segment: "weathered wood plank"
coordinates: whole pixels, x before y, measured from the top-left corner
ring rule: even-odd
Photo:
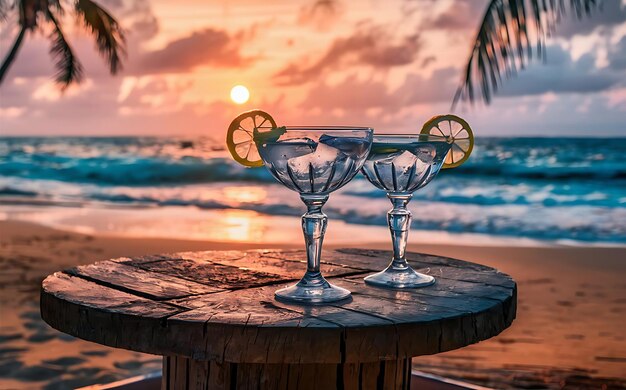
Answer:
[[[237,267],[217,264],[201,261],[186,259],[179,259],[177,260],[165,260],[154,262],[137,264],[136,266],[144,270],[172,276],[207,285],[219,289],[241,289],[282,282],[290,279],[290,277]]]
[[[187,259],[199,262],[218,263],[240,259],[259,251],[247,251],[231,250],[219,251],[213,250],[211,251],[194,251],[178,252],[172,255],[175,258]]]
[[[259,288],[202,296],[193,301],[197,308],[189,311],[187,315],[170,317],[167,321],[168,327],[175,334],[172,339],[186,338],[183,352],[191,352],[191,356],[197,359],[210,359],[221,361],[260,363],[282,363],[301,359],[309,362],[329,360],[335,362],[340,360],[340,341],[341,333],[339,325],[304,313],[311,308],[289,307],[272,301],[275,287],[259,287]],[[304,347],[310,350],[308,356],[300,357]],[[177,303],[185,306],[184,300]],[[305,332],[310,337],[302,337]],[[172,345],[174,349],[178,346]]]
[[[514,288],[515,283],[509,276],[498,271],[492,268],[477,264],[444,257],[414,253],[407,253],[407,259],[413,268],[421,272],[429,274],[438,278],[442,278],[462,281],[484,283],[509,288]],[[378,271],[387,266],[392,255],[391,251],[373,250],[351,249],[344,248],[336,251],[349,256],[356,256],[359,260],[358,264],[364,268]],[[336,259],[342,259],[339,255],[329,256],[330,260],[326,259],[332,262]],[[346,262],[345,257],[343,261],[339,260],[343,263]],[[348,258],[348,262],[354,261]]]
[[[265,365],[262,365],[263,369],[262,368],[261,379],[259,389],[263,390],[267,390],[282,389],[288,390],[288,381],[289,377],[290,365],[286,364],[269,364]]]
[[[167,390],[169,389],[170,373],[170,357],[166,356],[163,357],[162,366],[161,388],[163,390]]]
[[[342,379],[344,386],[345,390],[359,390],[359,383],[360,363],[353,363],[351,364],[343,364],[341,371]]]
[[[435,284],[424,288],[416,289],[414,293],[420,294],[426,297],[430,296],[441,297],[454,297],[461,298],[472,297],[476,298],[489,299],[494,302],[506,299],[512,295],[514,290],[507,287],[477,283],[442,278],[436,280]],[[354,281],[360,281],[364,276],[358,275],[356,276],[349,276],[345,278]],[[369,287],[373,291],[384,291],[386,290],[373,287]]]
[[[178,358],[175,361],[174,375],[174,379],[170,386],[171,390],[186,390],[190,389],[190,359]]]
[[[494,305],[494,299],[470,296],[463,294],[444,294],[436,295],[423,293],[424,289],[412,289],[398,290],[374,288],[366,284],[362,278],[345,278],[341,280],[353,295],[363,295],[380,299],[385,300],[411,304],[417,303],[423,305],[455,311],[459,313],[476,313],[485,310]]]
[[[510,277],[494,269],[478,264],[465,262],[449,258],[412,253],[407,253],[408,262],[417,270],[441,278],[494,285],[508,288],[512,288],[516,285]],[[323,251],[322,263],[328,266],[353,267],[358,270],[380,271],[387,266],[391,257],[391,251],[351,249],[340,249],[336,251]],[[268,252],[262,256],[282,260],[287,260],[305,257],[305,252],[301,250],[294,250],[281,252]]]
[[[385,366],[383,361],[369,362],[360,364],[359,373],[359,389],[382,389],[382,383],[378,382],[381,365]]]
[[[154,300],[161,300],[186,297],[192,295],[204,294],[220,291],[220,289],[208,286],[166,274],[156,273],[134,268],[123,264],[109,261],[105,261],[89,265],[73,267],[65,271],[68,274],[85,278],[115,289],[127,292]]]
[[[509,276],[495,270],[486,271],[466,270],[458,267],[448,266],[430,266],[432,267],[418,269],[419,271],[433,276],[437,279],[444,279],[467,282],[478,283],[511,289],[515,288],[516,284]]]
[[[114,314],[134,315],[147,318],[163,318],[182,311],[181,309],[166,303],[155,302],[151,300],[104,286],[63,272],[57,272],[45,279],[42,283],[42,291],[48,296],[55,299],[61,303],[71,303],[86,308],[91,308],[105,311]],[[42,314],[49,315],[58,314],[62,315],[62,311],[58,313],[51,313],[51,309],[47,305],[42,305]]]
[[[123,263],[127,265],[135,266],[139,264],[161,261],[166,260],[171,260],[182,259],[181,257],[175,254],[157,254],[153,255],[136,256],[131,258],[127,257],[122,257],[109,260],[118,263]]]
[[[466,269],[470,269],[478,271],[485,270],[483,271],[493,270],[493,268],[479,264],[445,257],[412,252],[407,252],[406,255],[407,260],[411,262],[420,263],[426,266],[440,265],[447,266],[454,266]],[[392,251],[385,250],[364,249],[348,248],[341,248],[336,250],[337,252],[349,255],[371,258],[371,261],[376,263],[384,259],[391,260]]]
[[[251,251],[245,256],[236,258],[217,260],[211,262],[248,269],[281,275],[296,280],[300,279],[306,270],[306,255],[304,251],[293,252],[294,256],[289,255],[283,257],[277,256],[275,251],[270,252],[264,251]],[[328,263],[321,263],[321,272],[327,277],[340,276],[360,273],[364,272],[364,270],[347,266]]]
[[[207,361],[200,361],[188,359],[190,363],[189,368],[189,383],[188,390],[204,390],[209,389],[208,385],[209,373],[209,367],[210,363]]]
[[[169,356],[164,359],[167,373],[163,389],[172,390],[176,389],[197,390],[215,389],[286,390],[315,390],[324,389],[363,390],[376,389],[380,390],[409,388],[410,376],[406,374],[407,366],[410,370],[410,359],[404,359],[367,363],[339,364],[239,364],[231,363],[217,364],[210,362],[198,361],[176,356]]]
[[[185,310],[165,303],[157,302],[109,288],[68,274],[58,272],[43,280],[41,294],[41,314],[43,319],[54,328],[83,339],[114,347],[159,354],[153,342],[163,330],[161,325],[165,318]]]
[[[381,260],[366,254],[362,254],[358,251],[354,253],[344,253],[339,251],[323,250],[321,257],[321,264],[347,267],[367,271],[375,271],[381,269],[381,264],[385,264],[385,262],[381,262]],[[267,251],[263,252],[262,256],[268,258],[273,258],[286,261],[299,261],[306,258],[306,254],[304,250],[286,250],[284,251]],[[386,263],[389,262],[388,258]]]

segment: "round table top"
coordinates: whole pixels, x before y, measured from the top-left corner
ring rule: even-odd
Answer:
[[[322,272],[333,283],[351,290],[352,300],[321,306],[303,306],[277,302],[273,296],[275,290],[298,280],[305,270],[305,251],[284,251],[270,250],[190,252],[109,260],[54,273],[43,281],[41,293],[41,313],[44,320],[54,328],[74,336],[108,346],[161,355],[177,355],[199,360],[210,360],[238,363],[347,363],[399,359],[456,349],[497,335],[512,323],[516,312],[516,284],[509,276],[486,266],[448,258],[414,253],[406,254],[413,268],[436,277],[434,286],[411,290],[390,290],[367,286],[362,278],[387,266],[392,252],[351,249],[324,251],[322,257]]]

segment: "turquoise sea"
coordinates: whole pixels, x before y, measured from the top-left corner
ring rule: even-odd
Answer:
[[[416,193],[410,205],[415,229],[556,241],[597,242],[626,244],[626,138],[478,138],[471,160],[460,168],[442,171],[432,183]],[[301,215],[303,207],[296,196],[276,182],[264,168],[251,169],[242,167],[230,159],[222,147],[206,139],[152,138],[38,138],[0,138],[0,204],[41,204],[83,207],[93,204],[116,207],[151,207],[188,206],[200,209],[244,209],[272,215]],[[385,194],[371,185],[360,175],[332,197],[324,210],[331,218],[362,225],[385,225],[384,211],[389,208]]]

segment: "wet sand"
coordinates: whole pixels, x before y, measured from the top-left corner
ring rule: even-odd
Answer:
[[[626,248],[465,246],[439,245],[411,245],[411,250],[450,256],[493,266],[513,276],[519,286],[518,316],[513,325],[499,336],[472,346],[443,354],[414,358],[415,369],[461,379],[496,388],[585,388],[626,389]],[[184,250],[239,249],[269,247],[300,248],[300,241],[290,245],[269,245],[144,238],[123,238],[71,233],[24,222],[0,220],[0,389],[63,389],[108,382],[161,369],[160,357],[105,347],[73,338],[48,327],[39,317],[38,298],[40,282],[47,275],[62,268],[114,257]],[[353,247],[387,248],[385,236],[378,242]]]

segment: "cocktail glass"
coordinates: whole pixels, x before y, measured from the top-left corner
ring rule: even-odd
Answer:
[[[327,224],[327,216],[322,212],[322,208],[331,193],[348,183],[362,167],[369,153],[372,141],[373,130],[369,128],[347,127],[285,127],[279,138],[275,140],[263,139],[256,141],[259,153],[265,165],[276,179],[288,188],[299,193],[308,210],[302,217],[302,226],[305,240],[307,259],[307,269],[302,279],[295,285],[276,291],[275,295],[277,299],[290,302],[316,304],[336,301],[348,298],[350,294],[349,290],[330,284],[320,273],[320,261],[322,245]]]
[[[374,135],[370,153],[362,170],[365,177],[377,187],[387,192],[387,197],[391,200],[393,207],[387,214],[389,227],[391,232],[393,251],[393,257],[389,265],[385,270],[366,277],[365,282],[374,286],[398,289],[424,287],[434,283],[435,279],[431,276],[416,272],[406,261],[405,252],[411,221],[411,213],[406,207],[412,197],[414,191],[427,185],[438,173],[451,147],[442,136],[422,135]]]

